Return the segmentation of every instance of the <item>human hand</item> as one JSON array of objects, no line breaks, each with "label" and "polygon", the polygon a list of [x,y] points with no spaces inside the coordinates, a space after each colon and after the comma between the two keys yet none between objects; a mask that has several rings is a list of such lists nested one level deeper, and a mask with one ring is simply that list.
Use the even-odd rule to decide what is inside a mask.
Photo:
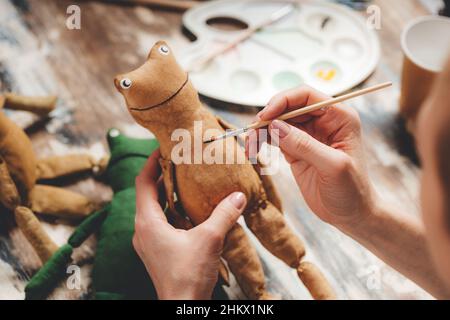
[{"label": "human hand", "polygon": [[159,203],[161,199],[157,181],[160,176],[160,171],[158,160],[160,153],[155,151],[136,180],[136,215],[135,234],[133,238],[133,245],[144,264],[155,286],[159,299],[210,299],[217,280],[221,254],[225,236],[235,223],[245,207],[246,201],[245,194],[238,192],[233,193],[222,201],[214,210],[206,221],[190,230],[177,229],[169,224]]},{"label": "human hand", "polygon": [[[369,181],[362,148],[361,137],[361,126],[358,114],[354,109],[342,106],[333,106],[291,119],[286,122],[274,120],[269,127],[269,133],[273,142],[277,136],[279,146],[286,159],[289,163],[295,179],[306,202],[313,212],[324,221],[339,227],[354,224],[365,217],[372,211],[375,202],[373,189]],[[328,99],[329,97],[308,87],[304,86],[281,93],[272,98],[268,104],[258,115],[258,120],[271,120],[287,112]],[[246,147],[247,152],[258,149],[254,144],[259,145],[257,134],[252,133],[247,140]]]}]

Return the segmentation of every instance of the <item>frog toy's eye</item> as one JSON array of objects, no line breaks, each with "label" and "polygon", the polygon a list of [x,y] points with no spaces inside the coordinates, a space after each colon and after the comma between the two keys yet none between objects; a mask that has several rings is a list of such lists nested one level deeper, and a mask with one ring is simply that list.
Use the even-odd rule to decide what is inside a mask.
[{"label": "frog toy's eye", "polygon": [[120,85],[122,89],[126,89],[125,90],[130,88],[132,84],[132,81],[130,79],[126,78],[125,78],[120,81]]},{"label": "frog toy's eye", "polygon": [[113,128],[109,130],[109,136],[113,138],[115,138],[119,136],[121,135],[119,134],[121,134],[119,130],[115,128]]},{"label": "frog toy's eye", "polygon": [[158,49],[160,53],[164,55],[168,55],[170,52],[169,48],[165,45],[161,45]]}]

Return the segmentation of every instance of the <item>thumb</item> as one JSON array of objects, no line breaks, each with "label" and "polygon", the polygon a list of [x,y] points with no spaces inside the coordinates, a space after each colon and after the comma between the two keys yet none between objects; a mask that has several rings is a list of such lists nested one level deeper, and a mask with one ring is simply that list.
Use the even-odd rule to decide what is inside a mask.
[{"label": "thumb", "polygon": [[198,227],[205,229],[213,231],[214,234],[218,235],[222,238],[224,238],[230,229],[234,226],[245,207],[247,202],[246,198],[244,194],[240,192],[234,192],[219,203],[213,211],[209,218]]},{"label": "thumb", "polygon": [[336,161],[339,154],[336,150],[326,145],[315,139],[307,133],[295,127],[290,125],[283,121],[275,120],[270,124],[270,134],[273,142],[274,137],[278,138],[278,144],[283,153],[296,160],[302,160],[321,171],[326,172],[330,171]]}]

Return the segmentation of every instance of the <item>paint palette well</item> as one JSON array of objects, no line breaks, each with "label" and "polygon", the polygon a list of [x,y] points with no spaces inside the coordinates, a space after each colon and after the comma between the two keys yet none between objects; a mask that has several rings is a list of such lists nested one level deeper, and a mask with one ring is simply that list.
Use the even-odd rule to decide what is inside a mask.
[{"label": "paint palette well", "polygon": [[[209,65],[190,73],[191,79],[201,94],[216,99],[236,104],[254,106],[264,106],[275,93],[304,84],[307,84],[330,95],[335,95],[350,89],[367,78],[375,68],[380,55],[379,41],[374,31],[369,29],[361,16],[344,6],[323,2],[299,4],[287,15],[277,22],[256,33],[249,39],[216,58]],[[201,58],[222,45],[231,42],[249,27],[255,26],[266,20],[276,11],[292,3],[291,1],[237,0],[220,0],[209,2],[189,10],[183,17],[183,24],[198,38],[178,58],[185,67],[190,67]],[[228,21],[236,21],[239,29],[228,28],[222,29],[213,26],[207,21]]]}]

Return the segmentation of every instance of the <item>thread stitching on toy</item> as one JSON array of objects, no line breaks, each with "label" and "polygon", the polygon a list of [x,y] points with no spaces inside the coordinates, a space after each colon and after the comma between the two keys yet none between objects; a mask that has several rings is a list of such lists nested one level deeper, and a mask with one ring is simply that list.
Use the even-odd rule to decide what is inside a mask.
[{"label": "thread stitching on toy", "polygon": [[172,99],[185,87],[189,80],[189,76],[186,72],[186,79],[182,85],[175,93],[170,96],[165,100],[155,105],[142,108],[130,108],[130,110],[137,111],[145,111],[153,108],[158,107],[168,102]]}]

